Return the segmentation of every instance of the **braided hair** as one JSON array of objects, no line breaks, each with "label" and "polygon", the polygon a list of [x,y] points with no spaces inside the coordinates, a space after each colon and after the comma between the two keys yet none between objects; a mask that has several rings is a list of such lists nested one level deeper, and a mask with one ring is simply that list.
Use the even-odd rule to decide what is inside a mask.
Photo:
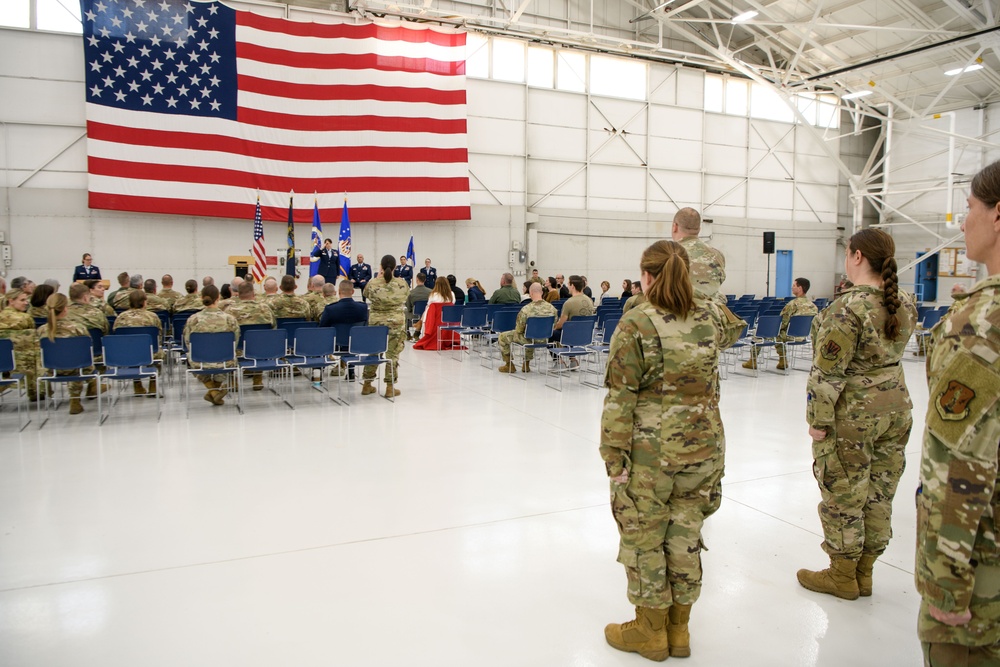
[{"label": "braided hair", "polygon": [[885,336],[890,340],[896,340],[900,332],[900,325],[897,313],[902,306],[899,296],[899,291],[894,239],[890,235],[879,229],[869,228],[860,231],[851,236],[848,246],[851,252],[859,251],[868,261],[874,271],[878,273],[883,283],[883,303],[888,313],[883,330]]}]

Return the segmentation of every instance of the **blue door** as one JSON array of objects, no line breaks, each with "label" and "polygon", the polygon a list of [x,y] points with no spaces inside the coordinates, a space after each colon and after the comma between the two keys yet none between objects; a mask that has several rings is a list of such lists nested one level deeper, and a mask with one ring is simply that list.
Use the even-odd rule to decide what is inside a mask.
[{"label": "blue door", "polygon": [[[939,258],[937,252],[917,264],[915,278],[915,294],[918,301],[927,302],[933,302],[937,300],[937,284],[939,265]],[[924,252],[917,252],[915,257],[919,258],[927,254]]]},{"label": "blue door", "polygon": [[793,280],[793,251],[789,250],[776,250],[776,264],[775,297],[792,297],[791,288]]}]

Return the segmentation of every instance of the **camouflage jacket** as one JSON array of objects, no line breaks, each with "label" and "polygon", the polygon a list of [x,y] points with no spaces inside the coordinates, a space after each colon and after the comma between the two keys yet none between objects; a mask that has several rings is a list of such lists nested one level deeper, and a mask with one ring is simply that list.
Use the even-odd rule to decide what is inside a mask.
[{"label": "camouflage jacket", "polygon": [[281,294],[266,302],[272,309],[276,318],[299,318],[308,320],[311,316],[311,308],[306,300],[302,296],[287,294]]},{"label": "camouflage jacket", "polygon": [[640,305],[647,302],[646,296],[642,293],[638,293],[628,298],[622,308],[623,314]]},{"label": "camouflage jacket", "polygon": [[171,309],[173,309],[173,305],[177,299],[179,299],[182,295],[182,294],[170,288],[161,289],[159,293],[159,297],[167,301]]},{"label": "camouflage jacket", "polygon": [[170,312],[170,303],[165,299],[155,294],[151,294],[147,293],[146,298],[146,309],[153,312],[159,312],[161,311]]},{"label": "camouflage jacket", "polygon": [[[234,341],[238,343],[240,332],[239,325],[233,316],[214,307],[209,307],[191,315],[186,324],[183,333],[185,346],[190,347],[190,337],[192,333],[201,333],[232,332],[234,336]],[[223,364],[206,364],[205,367],[219,367]]]},{"label": "camouflage jacket", "polygon": [[[721,251],[710,246],[696,237],[685,237],[680,242],[687,252],[690,260],[690,276],[695,293],[707,298],[718,299],[721,287],[726,278],[725,267],[725,258]],[[721,296],[721,303],[725,304],[725,297]]]},{"label": "camouflage jacket", "polygon": [[116,314],[113,308],[106,302],[95,296],[91,296],[89,301],[91,305],[99,309],[107,316],[113,316]]},{"label": "camouflage jacket", "polygon": [[117,316],[112,330],[117,331],[122,328],[141,327],[156,327],[162,334],[162,323],[159,317],[154,313],[150,311],[142,309],[130,309]]},{"label": "camouflage jacket", "polygon": [[191,294],[185,294],[174,301],[173,310],[176,313],[187,311],[200,311],[204,309],[204,307],[200,293]]},{"label": "camouflage jacket", "polygon": [[321,292],[311,291],[302,297],[307,303],[310,309],[310,314],[308,319],[318,321],[321,315],[323,310],[327,304]]},{"label": "camouflage jacket", "polygon": [[740,332],[728,333],[722,315],[714,301],[697,297],[692,312],[683,321],[670,313],[660,311],[647,301],[623,315],[612,338],[604,382],[608,390],[602,415],[600,452],[610,476],[616,476],[631,463],[658,467],[662,464],[687,465],[723,455],[725,447],[724,432],[719,410],[718,361],[721,351],[734,343]]},{"label": "camouflage jacket", "polygon": [[225,312],[234,317],[239,325],[260,324],[267,324],[272,327],[276,327],[276,320],[274,316],[274,311],[268,306],[259,300],[255,299],[251,300],[235,300]]},{"label": "camouflage jacket", "polygon": [[[1000,274],[981,281],[956,300],[956,307],[931,331],[934,341],[927,358],[929,394],[917,499],[917,522],[916,585],[924,601],[948,613],[977,607],[977,598],[996,598],[1000,560],[997,519],[1000,514],[998,447],[1000,440],[1000,286]],[[930,628],[920,625],[921,640],[968,645],[989,645],[1000,641],[996,609],[981,608],[974,611],[972,620],[964,626],[952,627],[936,623]]]},{"label": "camouflage jacket", "polygon": [[387,284],[381,276],[370,281],[364,290],[364,295],[369,303],[369,325],[393,325],[402,326],[405,321],[404,306],[411,291],[402,278],[393,278]]},{"label": "camouflage jacket", "polygon": [[793,299],[784,306],[781,312],[781,317],[782,321],[779,335],[782,336],[786,335],[790,320],[793,316],[808,315],[814,316],[818,314],[818,309],[812,301],[806,296],[802,296]]},{"label": "camouflage jacket", "polygon": [[0,312],[0,338],[6,338],[12,340],[15,351],[20,352],[38,351],[38,341],[35,331],[34,319],[26,313],[21,312],[11,307],[7,307]]},{"label": "camouflage jacket", "polygon": [[[88,330],[79,322],[72,320],[67,316],[56,321],[56,327],[53,338],[86,337],[90,337]],[[39,340],[44,339],[48,339],[49,333],[48,323],[36,328],[36,334]]]},{"label": "camouflage jacket", "polygon": [[917,313],[912,297],[900,291],[901,306],[897,314],[900,330],[896,340],[886,340],[882,329],[888,315],[883,303],[882,289],[868,286],[855,286],[844,292],[820,314],[814,318],[811,333],[814,355],[813,363],[807,384],[807,424],[824,430],[834,424],[837,415],[848,416],[851,411],[880,412],[908,410],[912,407],[900,363],[906,344],[916,325]]},{"label": "camouflage jacket", "polygon": [[139,290],[130,287],[118,290],[110,301],[110,305],[116,310],[124,310],[130,308],[130,301],[129,303],[130,295],[134,292]]},{"label": "camouflage jacket", "polygon": [[555,317],[557,320],[559,316],[555,307],[550,303],[544,300],[530,302],[520,309],[517,316],[515,326],[515,331],[523,336],[526,329],[528,318],[535,317]]},{"label": "camouflage jacket", "polygon": [[103,334],[107,334],[109,329],[107,316],[103,310],[90,304],[84,304],[73,302],[68,307],[67,319],[68,318],[81,323],[86,329],[99,329]]}]

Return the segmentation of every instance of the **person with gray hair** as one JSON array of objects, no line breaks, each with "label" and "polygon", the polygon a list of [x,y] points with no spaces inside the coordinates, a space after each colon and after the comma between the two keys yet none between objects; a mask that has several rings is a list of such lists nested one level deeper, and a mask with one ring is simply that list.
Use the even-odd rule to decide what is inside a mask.
[{"label": "person with gray hair", "polygon": [[517,289],[513,287],[514,278],[510,272],[502,274],[500,281],[500,288],[495,291],[489,300],[489,304],[515,304],[520,303],[521,297]]},{"label": "person with gray hair", "polygon": [[128,280],[128,286],[116,291],[110,301],[112,308],[119,312],[130,309],[130,297],[133,292],[143,291],[143,278],[141,274],[131,274]]},{"label": "person with gray hair", "polygon": [[54,292],[58,292],[61,286],[59,280],[52,278],[50,278],[45,280],[43,284],[53,287]]}]

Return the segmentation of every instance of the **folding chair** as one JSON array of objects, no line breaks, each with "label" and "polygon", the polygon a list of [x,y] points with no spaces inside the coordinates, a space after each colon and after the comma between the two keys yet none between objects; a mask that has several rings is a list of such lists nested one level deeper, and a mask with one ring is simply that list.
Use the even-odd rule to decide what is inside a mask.
[{"label": "folding chair", "polygon": [[[465,307],[462,313],[461,326],[457,331],[459,338],[459,345],[458,352],[460,361],[464,361],[463,347],[471,354],[473,350],[473,346],[475,339],[481,339],[487,333],[486,329],[487,321],[487,309],[479,307]],[[466,339],[468,340],[468,345],[462,344]]]},{"label": "folding chair", "polygon": [[420,320],[427,307],[428,301],[424,300],[414,302],[413,313],[413,318],[407,318],[407,334],[414,324],[414,323]]},{"label": "folding chair", "polygon": [[[324,370],[333,365],[339,363],[336,353],[335,344],[336,331],[334,328],[298,327],[293,342],[292,352],[286,357],[291,367],[309,371],[320,370],[320,383],[313,381],[313,387],[318,389],[324,388],[329,396],[329,388],[323,386]],[[294,408],[294,381],[292,384],[291,398]]]},{"label": "folding chair", "polygon": [[[150,379],[157,380],[159,375],[153,359],[154,347],[158,342],[158,336],[151,337],[148,333],[125,334],[120,332],[141,329],[152,329],[155,333],[156,327],[138,327],[130,329],[119,329],[115,335],[104,337],[102,349],[106,371],[100,375],[101,380],[110,380],[119,384],[118,396],[108,398],[108,415],[101,415],[100,424],[104,423],[110,416],[121,395],[121,383],[127,383]],[[158,422],[162,412],[160,392],[155,391]]]},{"label": "folding chair", "polygon": [[[52,383],[63,384],[74,382],[85,382],[98,379],[96,372],[84,373],[82,369],[94,367],[92,340],[90,336],[76,336],[76,337],[49,339],[45,337],[40,339],[42,373],[37,377],[36,388],[40,414],[44,404],[45,416],[38,426],[40,430],[48,420],[50,403],[56,402],[48,396],[48,388]],[[98,386],[97,396],[98,404],[98,418],[100,424],[101,404],[101,390]],[[59,371],[68,373],[60,376]]]},{"label": "folding chair", "polygon": [[512,310],[502,310],[495,312],[488,331],[481,337],[485,345],[485,353],[480,355],[480,363],[481,367],[493,368],[494,350],[494,343],[498,342],[499,335],[504,332],[513,330],[515,328],[518,311]]},{"label": "folding chair", "polygon": [[751,346],[751,342],[748,337],[749,325],[743,327],[741,332],[736,342],[731,346],[720,353],[720,373],[721,379],[728,379],[728,365],[732,366],[734,370],[737,362],[739,361],[740,351]]},{"label": "folding chair", "polygon": [[171,321],[172,338],[170,346],[165,351],[168,379],[172,379],[173,371],[174,367],[186,358],[187,351],[184,343],[183,334],[185,328],[188,320],[196,311],[184,311],[174,315]]},{"label": "folding chair", "polygon": [[291,367],[285,359],[287,352],[287,332],[282,329],[273,329],[268,325],[245,325],[249,327],[261,326],[266,328],[249,329],[243,334],[241,326],[241,342],[243,346],[243,356],[238,360],[242,385],[247,374],[255,375],[260,373],[263,377],[278,375],[278,391],[269,389],[293,410],[295,405],[283,396],[281,389],[284,382],[291,384]]},{"label": "folding chair", "polygon": [[782,344],[785,349],[785,353],[788,360],[785,371],[787,375],[789,369],[794,363],[796,356],[792,352],[797,348],[804,348],[804,352],[803,356],[807,356],[807,352],[811,347],[811,343],[810,334],[814,315],[797,315],[790,318],[788,327],[786,333],[786,338],[798,340],[788,340]]},{"label": "folding chair", "polygon": [[442,334],[445,332],[459,332],[462,328],[462,319],[464,306],[454,305],[443,305],[441,309],[441,322],[437,332],[437,350],[442,350],[443,339]]},{"label": "folding chair", "polygon": [[[561,331],[560,342],[561,347],[554,347],[549,350],[550,354],[554,356],[556,363],[550,363],[546,375],[546,386],[562,391],[562,370],[573,370],[575,367],[559,368],[567,359],[571,362],[575,362],[577,369],[580,365],[580,358],[594,353],[589,347],[593,344],[596,319],[577,317],[564,323]],[[552,376],[558,376],[559,380],[558,388],[548,383]]]},{"label": "folding chair", "polygon": [[599,341],[595,339],[594,343],[588,346],[593,353],[593,358],[596,366],[596,370],[587,370],[586,373],[592,373],[597,374],[600,379],[598,382],[592,382],[588,380],[582,380],[582,384],[599,389],[603,388],[603,378],[605,370],[605,359],[609,352],[611,339],[620,319],[621,312],[618,310],[618,317],[610,317],[604,320],[603,324],[599,329]]},{"label": "folding chair", "polygon": [[779,316],[760,316],[757,320],[757,326],[755,331],[751,340],[751,353],[756,360],[754,371],[754,377],[758,377],[758,371],[762,363],[759,353],[761,349],[774,348],[777,344],[777,337],[780,331],[781,319]]},{"label": "folding chair", "polygon": [[[189,418],[190,398],[190,377],[204,375],[227,375],[227,383],[223,388],[231,393],[235,388],[237,409],[242,415],[242,386],[237,380],[240,369],[236,362],[236,339],[231,331],[209,333],[197,332],[190,334],[190,346],[187,353],[189,367],[185,375],[184,392],[186,408],[185,416]],[[223,364],[232,362],[232,366],[206,368],[206,364]]]},{"label": "folding chair", "polygon": [[[351,370],[371,366],[376,366],[376,381],[378,367],[389,364],[389,360],[385,356],[388,345],[388,334],[389,330],[387,326],[354,326],[350,331],[347,354],[342,355],[340,360],[346,365],[347,370],[341,374],[338,386],[338,401],[348,406],[349,401],[341,395],[341,390],[346,383]],[[385,370],[382,378],[385,380]],[[387,398],[394,401],[394,397]]]},{"label": "folding chair", "polygon": [[[521,369],[527,359],[527,350],[547,350],[549,346],[548,342],[552,335],[556,316],[548,316],[546,317],[531,317],[527,319],[525,328],[524,337],[529,342],[523,343],[512,341],[511,346],[511,362],[517,366],[515,359],[515,350],[520,349],[522,356]],[[517,377],[517,373],[510,373],[509,377]],[[519,379],[526,380],[526,376]]]},{"label": "folding chair", "polygon": [[19,432],[23,430],[30,422],[30,409],[28,405],[27,379],[24,374],[14,372],[15,364],[13,341],[9,339],[0,339],[0,388],[5,389],[0,394],[0,405],[4,404],[9,393],[9,388],[14,387],[13,397],[16,403],[19,422]]}]

